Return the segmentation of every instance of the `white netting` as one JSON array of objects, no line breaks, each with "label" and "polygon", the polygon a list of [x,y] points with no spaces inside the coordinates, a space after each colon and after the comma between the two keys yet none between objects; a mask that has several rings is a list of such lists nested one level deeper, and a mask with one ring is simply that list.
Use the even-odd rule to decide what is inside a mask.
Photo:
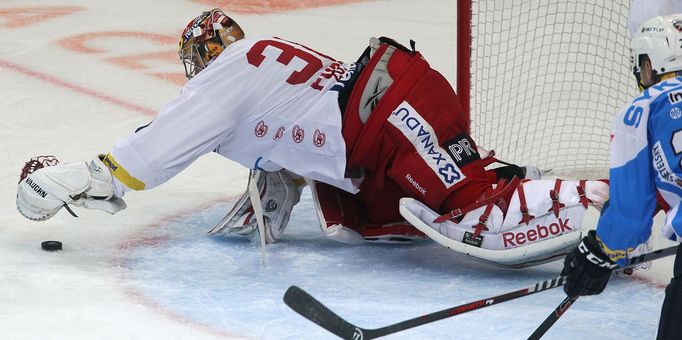
[{"label": "white netting", "polygon": [[544,169],[553,169],[556,174],[577,177],[600,177],[608,175],[609,126],[612,116],[637,92],[636,83],[629,67],[629,41],[627,23],[629,0],[476,0],[472,3],[471,100],[472,132],[477,143],[484,147],[495,149],[499,158],[519,164],[534,164]]}]

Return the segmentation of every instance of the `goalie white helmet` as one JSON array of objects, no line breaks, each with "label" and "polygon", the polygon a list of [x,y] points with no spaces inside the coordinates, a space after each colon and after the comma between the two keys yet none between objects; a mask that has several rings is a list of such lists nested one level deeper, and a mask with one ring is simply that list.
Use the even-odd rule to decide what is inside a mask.
[{"label": "goalie white helmet", "polygon": [[634,34],[631,41],[631,66],[639,85],[646,88],[642,83],[640,73],[646,56],[650,59],[651,65],[656,77],[658,77],[664,74],[682,70],[682,13],[668,16],[659,16],[651,18],[645,21]]}]

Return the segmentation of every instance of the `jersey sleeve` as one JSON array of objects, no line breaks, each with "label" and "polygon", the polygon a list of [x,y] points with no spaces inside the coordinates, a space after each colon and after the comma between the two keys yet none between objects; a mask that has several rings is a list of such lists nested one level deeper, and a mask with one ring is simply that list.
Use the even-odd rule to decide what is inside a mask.
[{"label": "jersey sleeve", "polygon": [[597,228],[597,235],[607,255],[613,260],[623,265],[629,251],[633,251],[637,246],[647,241],[651,232],[652,218],[656,204],[656,187],[653,175],[651,150],[649,146],[648,129],[649,106],[647,101],[636,101],[624,109],[620,114],[615,116],[612,126],[610,154],[610,197],[608,206],[599,220]]},{"label": "jersey sleeve", "polygon": [[220,55],[220,62],[215,63],[187,82],[178,96],[162,108],[152,123],[148,126],[118,141],[104,160],[116,180],[117,195],[122,195],[125,191],[150,189],[165,182],[179,173],[201,156],[213,151],[225,140],[230,128],[236,125],[250,113],[248,103],[253,93],[250,89],[255,87],[246,80],[244,63],[245,59],[240,40]]},{"label": "jersey sleeve", "polygon": [[183,170],[198,158],[203,155],[210,152],[218,146],[225,128],[225,123],[220,116],[215,114],[215,109],[211,109],[212,103],[200,94],[190,90],[186,90],[177,98],[165,106],[150,125],[118,141],[103,161],[109,167],[115,179],[123,185],[123,191],[134,190],[145,190],[155,187],[173,177]]}]

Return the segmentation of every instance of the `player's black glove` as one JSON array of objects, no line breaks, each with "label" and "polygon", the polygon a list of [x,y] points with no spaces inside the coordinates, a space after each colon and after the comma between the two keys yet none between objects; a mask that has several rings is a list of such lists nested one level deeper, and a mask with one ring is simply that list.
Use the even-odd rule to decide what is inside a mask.
[{"label": "player's black glove", "polygon": [[572,297],[582,295],[593,295],[601,293],[606,286],[613,270],[616,266],[602,250],[596,239],[596,232],[592,229],[571,252],[566,256],[563,269],[561,275],[566,277],[566,282],[564,289],[567,295]]}]

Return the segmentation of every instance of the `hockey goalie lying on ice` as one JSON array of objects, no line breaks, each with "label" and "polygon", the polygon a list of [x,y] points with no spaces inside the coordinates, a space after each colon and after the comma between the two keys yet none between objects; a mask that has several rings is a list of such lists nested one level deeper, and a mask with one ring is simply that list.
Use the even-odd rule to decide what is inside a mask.
[{"label": "hockey goalie lying on ice", "polygon": [[[450,248],[496,264],[511,266],[531,265],[558,257],[580,240],[581,218],[588,204],[602,205],[608,191],[605,182],[538,181],[540,174],[536,167],[507,164],[487,171],[496,158],[478,147],[469,135],[469,119],[460,106],[458,98],[445,78],[431,67],[412,43],[409,49],[387,38],[373,39],[355,63],[345,63],[297,43],[275,37],[247,38],[239,25],[218,8],[194,18],[181,34],[179,53],[188,80],[178,97],[162,108],[154,121],[116,143],[109,152],[89,161],[53,165],[53,158],[36,158],[25,167],[17,192],[17,208],[25,217],[37,221],[46,220],[68,205],[99,209],[113,213],[125,208],[124,195],[131,190],[149,190],[172,178],[199,157],[212,151],[253,169],[248,191],[210,234],[234,233],[276,242],[287,227],[289,215],[305,184],[310,183],[322,229],[329,237],[348,243],[371,241],[400,242],[429,237]],[[255,227],[259,216],[266,222]]]}]

